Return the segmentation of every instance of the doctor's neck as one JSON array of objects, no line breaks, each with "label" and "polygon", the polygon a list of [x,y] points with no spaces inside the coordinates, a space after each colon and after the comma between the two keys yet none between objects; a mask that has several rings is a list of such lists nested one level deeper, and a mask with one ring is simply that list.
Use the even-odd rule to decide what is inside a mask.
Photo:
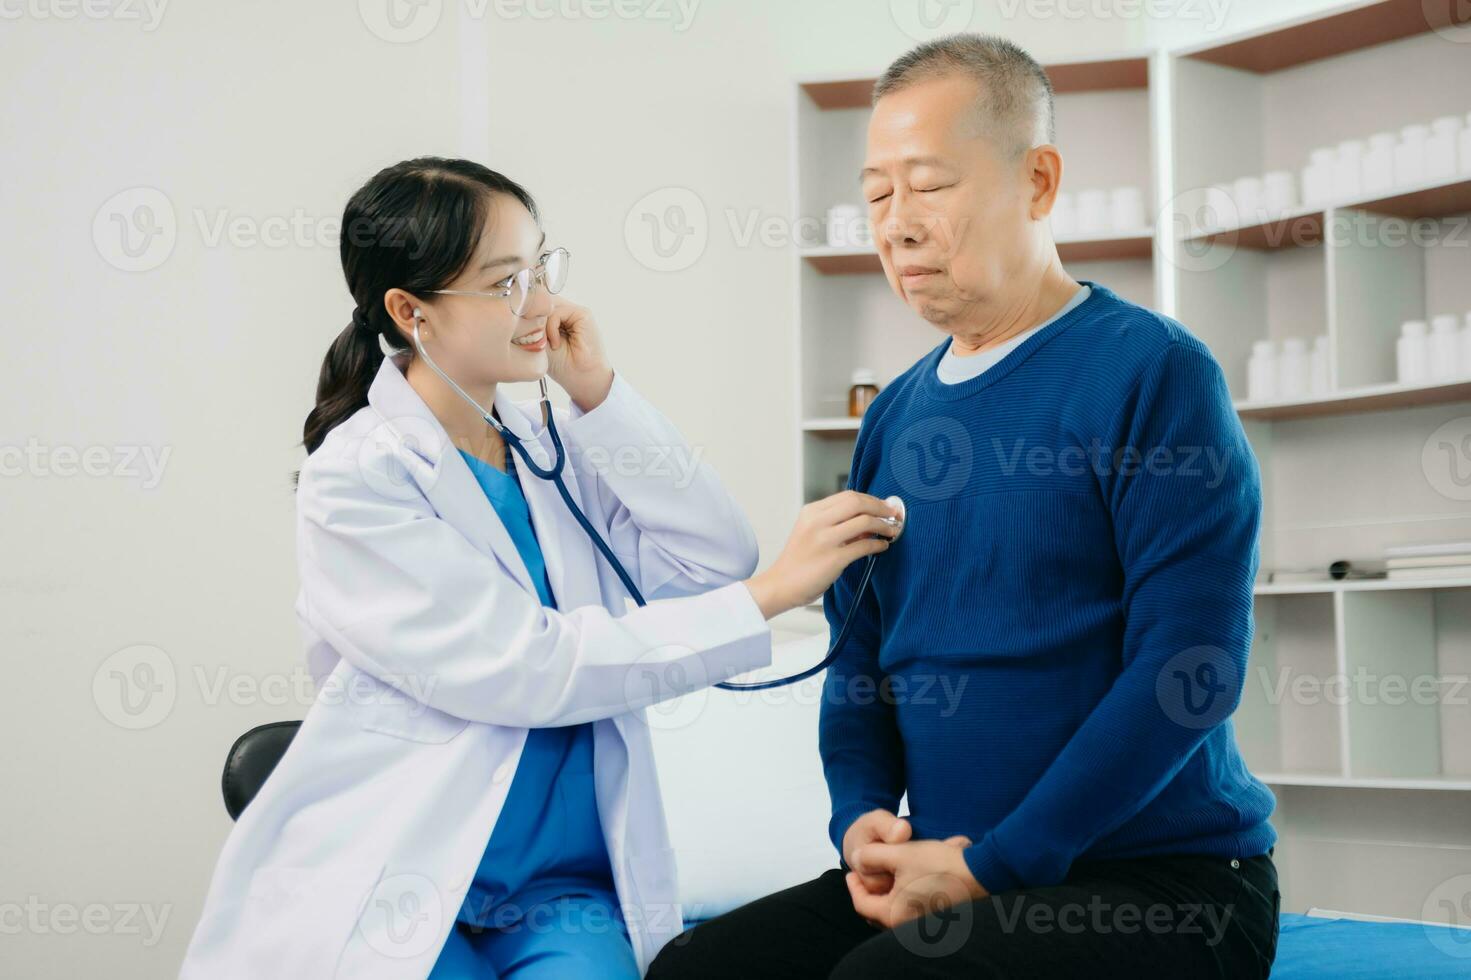
[{"label": "doctor's neck", "polygon": [[[410,359],[405,371],[406,380],[444,428],[454,446],[501,469],[505,469],[503,440],[476,409],[467,403],[418,356]],[[479,405],[492,412],[498,385],[493,382],[486,384],[461,384],[461,388]]]}]

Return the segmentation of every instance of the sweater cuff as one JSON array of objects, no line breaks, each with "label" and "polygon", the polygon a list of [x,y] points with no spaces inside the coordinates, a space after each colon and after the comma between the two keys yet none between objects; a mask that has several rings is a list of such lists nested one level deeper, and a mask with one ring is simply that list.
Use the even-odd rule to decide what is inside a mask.
[{"label": "sweater cuff", "polygon": [[996,843],[994,833],[989,833],[978,843],[964,850],[964,855],[968,868],[979,883],[991,894],[997,894],[1021,887],[1021,882],[1002,858]]},{"label": "sweater cuff", "polygon": [[831,841],[838,852],[841,867],[845,870],[851,870],[846,863],[846,859],[843,853],[843,840],[848,830],[857,819],[876,807],[860,801],[840,808],[834,812],[829,824],[829,833]]}]

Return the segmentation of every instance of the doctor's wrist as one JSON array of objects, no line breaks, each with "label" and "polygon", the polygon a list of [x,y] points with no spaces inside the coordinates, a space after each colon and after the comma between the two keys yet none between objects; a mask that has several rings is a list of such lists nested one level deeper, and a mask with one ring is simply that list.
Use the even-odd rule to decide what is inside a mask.
[{"label": "doctor's wrist", "polygon": [[760,572],[743,582],[759,609],[763,617],[768,620],[795,607],[795,604],[784,598],[782,592],[772,580],[768,572]]}]

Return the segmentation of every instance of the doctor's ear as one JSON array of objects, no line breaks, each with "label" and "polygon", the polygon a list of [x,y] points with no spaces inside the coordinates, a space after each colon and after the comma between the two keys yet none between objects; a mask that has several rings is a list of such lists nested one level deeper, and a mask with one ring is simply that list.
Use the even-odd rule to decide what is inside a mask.
[{"label": "doctor's ear", "polygon": [[405,345],[411,345],[416,318],[421,332],[427,334],[429,330],[424,304],[415,296],[402,289],[395,288],[387,291],[384,296],[385,307]]}]

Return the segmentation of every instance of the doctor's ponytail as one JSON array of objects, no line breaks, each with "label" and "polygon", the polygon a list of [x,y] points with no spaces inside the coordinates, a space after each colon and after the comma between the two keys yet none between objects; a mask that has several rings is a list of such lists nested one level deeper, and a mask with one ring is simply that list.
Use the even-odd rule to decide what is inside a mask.
[{"label": "doctor's ponytail", "polygon": [[339,249],[344,276],[356,305],[350,322],[330,344],[319,374],[315,404],[303,425],[303,444],[309,454],[319,448],[329,432],[367,404],[368,392],[388,349],[412,354],[412,346],[384,307],[384,294],[395,287],[416,294],[449,286],[472,259],[483,233],[494,194],[511,196],[537,218],[535,203],[527,191],[510,179],[473,161],[422,156],[381,170],[351,197],[343,214]]},{"label": "doctor's ponytail", "polygon": [[328,350],[319,374],[315,405],[305,420],[303,441],[308,453],[315,451],[332,428],[367,403],[367,391],[385,355],[379,343],[377,330],[371,327],[363,311],[355,308],[351,321],[333,341]]}]

